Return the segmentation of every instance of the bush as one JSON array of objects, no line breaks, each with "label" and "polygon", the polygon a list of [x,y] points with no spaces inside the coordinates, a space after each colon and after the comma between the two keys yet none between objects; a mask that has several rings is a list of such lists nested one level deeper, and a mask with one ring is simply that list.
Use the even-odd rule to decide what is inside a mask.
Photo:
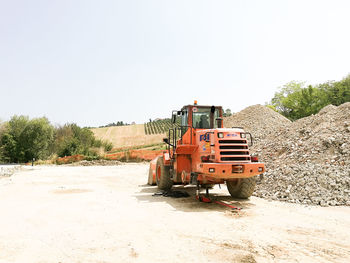
[{"label": "bush", "polygon": [[113,146],[114,145],[110,142],[106,141],[104,143],[103,141],[103,146],[105,151],[107,152],[112,150]]},{"label": "bush", "polygon": [[101,158],[101,157],[97,155],[95,156],[86,156],[85,155],[84,160],[91,161],[96,160],[100,160]]}]

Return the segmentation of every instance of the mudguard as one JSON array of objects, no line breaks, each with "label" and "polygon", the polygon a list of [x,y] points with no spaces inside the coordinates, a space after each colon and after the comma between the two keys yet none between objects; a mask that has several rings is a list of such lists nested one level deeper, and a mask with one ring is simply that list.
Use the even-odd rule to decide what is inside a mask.
[{"label": "mudguard", "polygon": [[163,155],[159,155],[150,162],[149,173],[148,180],[148,184],[151,185],[155,185],[156,183],[156,165],[158,158],[162,156]]},{"label": "mudguard", "polygon": [[159,155],[150,162],[149,174],[148,179],[148,184],[151,185],[155,185],[156,183],[156,164],[159,157],[163,157],[164,163],[164,165],[169,166],[171,163],[171,161],[169,153],[165,151],[160,155]]}]

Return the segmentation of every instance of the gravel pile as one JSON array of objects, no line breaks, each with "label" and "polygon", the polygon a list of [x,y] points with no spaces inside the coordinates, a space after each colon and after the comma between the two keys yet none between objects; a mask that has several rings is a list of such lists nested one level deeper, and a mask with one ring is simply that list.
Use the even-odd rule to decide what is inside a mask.
[{"label": "gravel pile", "polygon": [[272,110],[260,105],[251,106],[229,118],[224,122],[226,127],[235,126],[243,126],[245,130],[251,132],[253,136],[257,138],[256,143],[251,152],[259,152],[261,161],[265,162],[267,170],[263,180],[258,183],[255,194],[257,196],[275,200],[282,200],[295,203],[311,204],[324,206],[331,205],[350,205],[350,103],[346,103],[337,107],[332,105],[325,107],[317,114],[292,122]]},{"label": "gravel pile", "polygon": [[271,139],[276,135],[276,131],[281,132],[291,125],[291,121],[280,114],[269,108],[258,104],[248,107],[241,111],[232,115],[231,117],[224,118],[224,127],[243,127],[246,131],[251,133],[254,139],[254,145],[252,149],[253,151],[256,149],[261,149],[261,147],[269,137]]},{"label": "gravel pile", "polygon": [[17,171],[21,169],[21,166],[17,165],[0,165],[0,178],[1,176],[6,177],[8,177],[15,173]]}]

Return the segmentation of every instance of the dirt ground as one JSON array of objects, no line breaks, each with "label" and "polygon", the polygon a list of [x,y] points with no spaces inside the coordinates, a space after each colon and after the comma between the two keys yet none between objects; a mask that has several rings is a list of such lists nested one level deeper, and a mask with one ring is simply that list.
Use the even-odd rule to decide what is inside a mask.
[{"label": "dirt ground", "polygon": [[217,185],[211,192],[216,199],[230,203],[243,208],[241,212],[234,212],[228,208],[215,204],[200,203],[193,198],[194,187],[185,187],[192,197],[178,199],[160,196],[152,196],[157,188],[145,185],[148,172],[148,164],[128,164],[117,166],[86,167],[52,166],[28,167],[10,177],[0,177],[0,263],[22,262],[32,263],[52,262],[56,263],[95,262],[221,262],[350,262],[350,207],[311,207],[274,201],[269,201],[254,197],[247,201],[231,200],[224,185],[220,190]]}]

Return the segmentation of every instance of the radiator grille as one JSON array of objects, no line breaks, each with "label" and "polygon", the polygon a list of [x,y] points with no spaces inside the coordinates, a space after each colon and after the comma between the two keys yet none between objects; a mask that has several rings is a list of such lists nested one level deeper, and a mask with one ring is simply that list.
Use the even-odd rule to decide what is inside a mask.
[{"label": "radiator grille", "polygon": [[221,161],[226,162],[250,162],[251,160],[248,148],[247,141],[248,140],[243,139],[239,138],[241,139],[234,140],[230,139],[231,140],[219,140],[220,158]]}]

